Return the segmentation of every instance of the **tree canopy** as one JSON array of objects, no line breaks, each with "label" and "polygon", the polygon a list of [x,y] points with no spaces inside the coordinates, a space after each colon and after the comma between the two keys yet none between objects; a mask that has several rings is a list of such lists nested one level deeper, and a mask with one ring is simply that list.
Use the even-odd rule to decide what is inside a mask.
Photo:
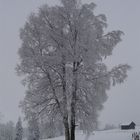
[{"label": "tree canopy", "polygon": [[103,108],[103,104],[107,98],[107,92],[111,86],[124,82],[127,77],[127,71],[131,67],[126,64],[121,64],[110,69],[107,66],[104,61],[108,56],[112,55],[112,51],[121,40],[123,33],[122,31],[118,30],[105,33],[105,29],[107,28],[107,22],[105,14],[95,15],[94,11],[95,7],[95,3],[85,4],[77,0],[61,0],[61,5],[50,7],[47,5],[42,6],[37,13],[32,13],[23,27],[20,32],[20,37],[22,41],[22,45],[19,50],[20,63],[17,67],[18,75],[24,75],[23,83],[27,85],[27,89],[24,100],[22,103],[22,107],[26,114],[26,118],[30,117],[31,112],[35,112],[38,117],[46,117],[49,119],[61,120],[64,125],[66,140],[75,140],[75,128],[77,124],[84,125],[83,129],[92,131],[97,124],[98,112]]}]

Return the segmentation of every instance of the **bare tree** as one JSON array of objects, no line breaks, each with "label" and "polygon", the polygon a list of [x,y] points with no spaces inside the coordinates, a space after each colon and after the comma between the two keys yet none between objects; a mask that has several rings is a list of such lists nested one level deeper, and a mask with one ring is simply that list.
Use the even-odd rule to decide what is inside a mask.
[{"label": "bare tree", "polygon": [[77,0],[61,0],[61,5],[52,7],[45,5],[39,9],[39,13],[32,13],[21,32],[20,36],[22,41],[22,46],[19,50],[19,54],[22,62],[17,67],[18,74],[25,76],[23,83],[28,87],[24,101],[22,102],[22,106],[27,118],[30,114],[30,112],[35,112],[40,117],[44,116],[48,119],[57,118],[63,122],[65,130],[65,140],[75,140],[75,128],[78,123],[83,124],[85,129],[92,131],[97,123],[98,112],[103,108],[103,104],[107,98],[107,90],[113,85],[124,82],[127,76],[127,71],[130,67],[128,64],[116,66],[109,71],[104,61],[107,57],[111,55],[114,48],[121,40],[122,31],[112,31],[106,34],[104,30],[107,26],[105,15],[94,15],[95,3],[83,4]]}]

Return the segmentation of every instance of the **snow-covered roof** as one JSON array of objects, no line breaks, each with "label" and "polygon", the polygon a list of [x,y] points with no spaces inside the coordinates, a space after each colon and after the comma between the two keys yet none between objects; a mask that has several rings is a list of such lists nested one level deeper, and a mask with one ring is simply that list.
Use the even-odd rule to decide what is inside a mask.
[{"label": "snow-covered roof", "polygon": [[129,122],[122,123],[119,125],[129,125],[133,122],[134,123],[133,121],[131,121]]}]

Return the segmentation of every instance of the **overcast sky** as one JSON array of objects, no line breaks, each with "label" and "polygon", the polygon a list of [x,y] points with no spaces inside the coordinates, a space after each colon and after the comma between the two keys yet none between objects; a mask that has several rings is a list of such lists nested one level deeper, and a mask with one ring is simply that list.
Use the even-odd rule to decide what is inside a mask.
[{"label": "overcast sky", "polygon": [[[112,57],[109,57],[107,62],[109,66],[112,66],[121,63],[126,63],[130,64],[133,68],[129,73],[129,77],[125,83],[112,88],[108,93],[109,98],[105,104],[104,110],[100,113],[100,117],[99,119],[102,124],[108,123],[117,124],[124,122],[133,120],[138,124],[140,124],[140,69],[140,0],[83,0],[88,2],[91,1],[95,2],[97,4],[96,13],[103,13],[107,16],[108,30],[114,30],[118,29],[123,31],[126,34],[123,36],[123,40],[115,49]],[[43,5],[44,3],[55,4],[57,0],[0,0],[0,111],[4,116],[3,121],[13,120],[15,123],[21,112],[18,107],[19,101],[23,99],[24,95],[25,88],[21,84],[21,78],[16,76],[15,67],[19,60],[18,59],[17,51],[21,44],[19,37],[19,29],[23,26],[29,15],[32,11],[36,11],[40,5]]]}]

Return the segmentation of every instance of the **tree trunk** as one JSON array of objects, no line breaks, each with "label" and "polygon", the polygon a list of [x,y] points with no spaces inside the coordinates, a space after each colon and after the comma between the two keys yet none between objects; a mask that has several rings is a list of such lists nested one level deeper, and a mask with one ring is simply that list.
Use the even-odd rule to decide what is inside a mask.
[{"label": "tree trunk", "polygon": [[71,135],[70,133],[71,136],[71,138],[70,136],[71,140],[75,140],[75,125],[76,127],[75,123],[76,111],[76,99],[77,85],[77,75],[76,62],[74,62],[73,65],[73,77],[72,88],[72,92],[71,107],[71,119],[70,123],[71,131],[70,129]]},{"label": "tree trunk", "polygon": [[68,118],[64,118],[64,122],[65,132],[65,140],[70,140],[70,136],[69,127]]},{"label": "tree trunk", "polygon": [[[75,140],[75,114],[76,113],[72,112],[71,117],[71,131],[70,129],[71,135],[71,140]],[[74,111],[74,110],[73,109],[73,111]]]},{"label": "tree trunk", "polygon": [[70,130],[71,134],[70,132],[71,136],[71,140],[75,140],[75,125],[76,127],[75,122],[75,116],[76,118],[75,114],[76,100],[76,93],[73,93],[72,101],[71,106],[71,118],[70,125],[71,129]]},{"label": "tree trunk", "polygon": [[65,127],[65,140],[70,140],[70,136],[69,129],[68,127]]},{"label": "tree trunk", "polygon": [[67,110],[68,103],[67,99],[66,84],[66,60],[65,55],[62,55],[62,83],[63,97],[63,122],[64,120],[63,124],[64,122],[65,132],[65,140],[70,140],[70,135],[69,124],[68,109]]}]

